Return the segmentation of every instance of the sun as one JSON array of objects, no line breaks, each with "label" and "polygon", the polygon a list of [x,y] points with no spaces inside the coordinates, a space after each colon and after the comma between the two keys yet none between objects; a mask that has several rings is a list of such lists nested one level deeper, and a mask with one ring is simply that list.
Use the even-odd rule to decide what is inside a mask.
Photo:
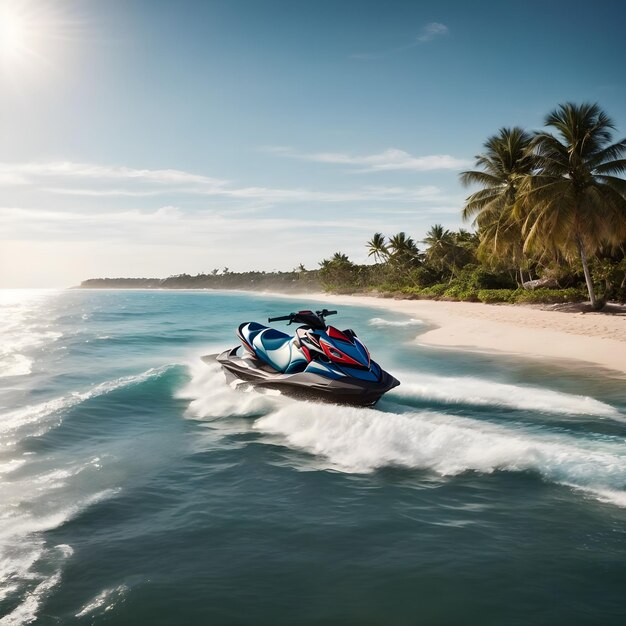
[{"label": "sun", "polygon": [[0,0],[0,71],[4,74],[10,74],[21,77],[42,65],[49,65],[56,52],[56,44],[63,35],[64,22],[58,10],[59,4],[55,1],[29,0]]},{"label": "sun", "polygon": [[0,4],[0,55],[5,63],[19,60],[22,56],[28,56],[30,47],[34,43],[30,40],[33,34],[33,26],[29,21],[29,17],[27,13],[21,9],[19,4],[5,1]]}]

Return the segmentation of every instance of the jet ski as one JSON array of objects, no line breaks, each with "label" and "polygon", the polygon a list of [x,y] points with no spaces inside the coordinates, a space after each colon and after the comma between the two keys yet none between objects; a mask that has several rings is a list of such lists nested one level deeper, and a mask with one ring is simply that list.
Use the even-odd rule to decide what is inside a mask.
[{"label": "jet ski", "polygon": [[399,385],[399,381],[372,360],[368,350],[352,329],[341,330],[326,324],[325,318],[338,312],[325,309],[318,311],[304,310],[277,317],[269,318],[268,323],[287,320],[288,324],[300,324],[293,336],[256,322],[247,322],[240,325],[236,332],[242,344],[218,354],[201,357],[206,362],[217,362],[222,366],[228,381],[238,383],[242,381],[260,389],[277,390],[289,396],[362,406],[373,406],[387,391]]}]

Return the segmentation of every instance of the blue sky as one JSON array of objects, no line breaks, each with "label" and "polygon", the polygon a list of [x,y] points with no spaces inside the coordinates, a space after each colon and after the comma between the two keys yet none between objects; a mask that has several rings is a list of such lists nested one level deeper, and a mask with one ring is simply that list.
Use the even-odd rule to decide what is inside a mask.
[{"label": "blue sky", "polygon": [[[290,269],[302,261],[308,268],[338,249],[360,262],[367,260],[364,243],[376,230],[391,234],[403,229],[419,240],[433,222],[458,228],[465,190],[457,183],[458,172],[469,165],[486,137],[505,124],[539,128],[546,113],[562,101],[597,101],[615,120],[620,136],[626,135],[626,37],[626,2],[606,1],[594,8],[587,2],[451,2],[106,0],[0,0],[0,107],[0,286],[68,286],[90,276],[162,276],[227,266],[233,269]],[[5,27],[19,20],[19,31]]]}]

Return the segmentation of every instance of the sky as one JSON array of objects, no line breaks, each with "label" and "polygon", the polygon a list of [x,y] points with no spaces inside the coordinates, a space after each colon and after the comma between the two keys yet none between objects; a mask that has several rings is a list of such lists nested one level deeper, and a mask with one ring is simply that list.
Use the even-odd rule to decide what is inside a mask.
[{"label": "sky", "polygon": [[458,172],[471,167],[486,138],[504,125],[541,129],[545,115],[562,102],[598,102],[617,124],[616,139],[626,135],[626,2],[609,0],[594,4],[572,0],[498,2],[319,0],[0,0],[0,287],[68,287],[90,277],[161,277],[182,273],[196,274],[226,267],[232,270],[289,270],[302,263],[309,268],[338,250],[357,262],[368,262],[365,242],[377,231],[390,235],[404,230],[419,242],[432,224],[461,228],[460,210],[469,191],[458,184]]}]

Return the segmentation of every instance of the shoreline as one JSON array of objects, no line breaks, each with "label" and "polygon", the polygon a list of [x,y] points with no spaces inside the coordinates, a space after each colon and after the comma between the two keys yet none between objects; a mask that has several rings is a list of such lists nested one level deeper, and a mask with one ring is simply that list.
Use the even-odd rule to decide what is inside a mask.
[{"label": "shoreline", "polygon": [[470,351],[489,352],[503,356],[520,356],[535,359],[556,359],[582,365],[587,364],[600,367],[621,378],[626,378],[626,306],[621,306],[624,312],[613,313],[548,310],[531,306],[450,301],[397,299],[364,295],[338,295],[319,292],[305,292],[291,293],[266,290],[222,289],[133,288],[127,290],[152,291],[187,291],[253,294],[288,299],[316,300],[320,302],[368,307],[421,319],[436,327],[416,335],[415,342],[429,347]]},{"label": "shoreline", "polygon": [[468,302],[456,302],[425,300],[405,300],[367,296],[335,295],[322,293],[310,294],[270,294],[290,298],[317,299],[321,302],[372,307],[417,318],[436,326],[416,336],[415,342],[431,347],[487,352],[507,356],[520,356],[538,359],[561,359],[601,367],[616,373],[620,378],[626,378],[626,306],[623,313],[577,312],[539,309],[527,306],[499,305]]}]

